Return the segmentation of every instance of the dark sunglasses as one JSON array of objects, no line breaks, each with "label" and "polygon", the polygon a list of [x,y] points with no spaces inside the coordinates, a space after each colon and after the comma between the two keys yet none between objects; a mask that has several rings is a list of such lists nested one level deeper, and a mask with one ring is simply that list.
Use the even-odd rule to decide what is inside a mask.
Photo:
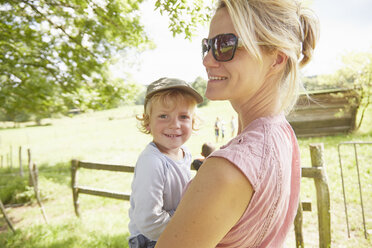
[{"label": "dark sunglasses", "polygon": [[206,56],[210,49],[212,49],[212,54],[216,61],[223,62],[229,61],[233,59],[235,52],[237,48],[243,46],[243,45],[240,39],[233,34],[232,33],[228,33],[226,34],[220,34],[210,39],[206,39],[206,38],[202,40],[202,54],[203,60],[205,56]]}]

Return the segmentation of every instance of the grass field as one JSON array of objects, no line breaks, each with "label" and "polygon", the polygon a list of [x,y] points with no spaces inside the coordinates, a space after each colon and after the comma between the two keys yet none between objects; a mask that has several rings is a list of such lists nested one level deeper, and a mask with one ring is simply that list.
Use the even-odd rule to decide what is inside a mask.
[{"label": "grass field", "polygon": [[[141,112],[142,106],[129,106],[116,109],[43,121],[44,126],[23,126],[19,128],[0,128],[0,153],[3,157],[3,168],[0,168],[0,188],[15,178],[8,173],[18,171],[18,148],[22,146],[22,160],[25,167],[27,160],[27,149],[31,149],[32,159],[39,167],[39,184],[49,224],[45,224],[35,200],[28,204],[18,207],[7,208],[6,210],[17,230],[15,234],[8,230],[5,221],[0,217],[0,247],[20,247],[25,248],[58,247],[127,247],[128,228],[128,202],[85,195],[80,195],[80,205],[81,219],[76,218],[74,213],[70,183],[70,159],[76,158],[90,161],[134,165],[137,157],[147,143],[151,140],[150,136],[138,132],[135,115]],[[366,119],[361,129],[355,134],[313,138],[299,138],[303,166],[310,166],[309,143],[324,143],[326,168],[331,195],[331,211],[332,247],[372,247],[371,239],[364,238],[359,192],[352,146],[343,146],[341,150],[347,196],[351,238],[347,238],[347,234],[337,147],[340,142],[349,141],[372,141],[372,107],[366,113]],[[226,134],[225,143],[230,137],[229,121],[234,113],[230,105],[225,102],[211,102],[208,106],[200,109],[199,114],[203,120],[201,127],[186,144],[190,149],[194,157],[199,156],[201,146],[205,141],[214,142],[213,124],[217,115],[226,121]],[[81,170],[79,177],[79,184],[119,191],[130,191],[131,174]],[[367,229],[371,232],[372,226],[372,145],[358,146],[359,162]],[[306,247],[318,247],[318,230],[314,182],[309,179],[302,179],[301,198],[310,200],[313,205],[313,212],[304,212],[304,235]],[[285,247],[295,247],[293,231],[288,237]],[[9,169],[6,157],[12,149],[13,170]],[[221,146],[224,142],[220,141],[217,145]]]}]

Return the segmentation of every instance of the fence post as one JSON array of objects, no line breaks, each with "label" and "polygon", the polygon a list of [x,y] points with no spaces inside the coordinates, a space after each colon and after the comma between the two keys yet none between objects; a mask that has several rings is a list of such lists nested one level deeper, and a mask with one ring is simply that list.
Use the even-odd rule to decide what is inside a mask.
[{"label": "fence post", "polygon": [[28,156],[28,160],[29,176],[29,183],[28,183],[31,188],[33,186],[33,182],[31,172],[32,174],[31,166],[32,168],[31,164],[32,166],[31,150],[29,149],[27,149]]},{"label": "fence post", "polygon": [[46,224],[48,224],[48,219],[45,212],[43,204],[42,204],[40,195],[38,187],[38,170],[35,163],[34,162],[33,167],[31,167],[31,163],[28,164],[31,177],[32,183],[34,190],[35,196],[37,200],[38,204]]},{"label": "fence post", "polygon": [[331,245],[331,233],[330,210],[330,200],[329,189],[327,181],[327,176],[325,171],[324,154],[324,146],[322,142],[318,144],[310,144],[310,151],[311,161],[312,167],[321,168],[321,177],[315,178],[314,179],[315,186],[316,190],[317,202],[318,220],[319,238],[319,248],[329,248]]},{"label": "fence post", "polygon": [[23,177],[23,173],[22,158],[22,146],[19,146],[19,164],[20,172],[20,176]]},{"label": "fence post", "polygon": [[76,186],[77,178],[77,173],[78,165],[79,161],[74,159],[71,162],[71,183],[73,199],[73,202],[76,216],[80,218],[79,209],[78,193],[77,190],[78,190]]},{"label": "fence post", "polygon": [[10,153],[9,152],[10,156],[9,154],[10,160],[9,159],[10,162],[10,167],[12,170],[13,164],[13,160],[12,151],[12,147],[10,144],[10,151],[9,149]]},{"label": "fence post", "polygon": [[38,189],[38,169],[36,163],[33,163],[32,171],[33,179],[34,179],[33,181],[34,187],[37,187]]},{"label": "fence post", "polygon": [[6,213],[5,208],[0,198],[0,206],[1,212],[2,212],[4,217],[6,221],[6,222],[12,231],[15,232],[15,230],[12,224],[10,219],[9,218]]},{"label": "fence post", "polygon": [[299,204],[294,222],[295,235],[296,243],[296,248],[300,248],[298,247],[304,248],[304,243],[302,230],[303,222],[303,210],[301,200],[299,200]]}]

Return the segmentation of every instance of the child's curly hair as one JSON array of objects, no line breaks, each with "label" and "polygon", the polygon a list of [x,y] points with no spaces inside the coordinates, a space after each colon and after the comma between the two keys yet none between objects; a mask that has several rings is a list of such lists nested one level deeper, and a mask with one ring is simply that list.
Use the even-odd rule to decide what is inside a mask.
[{"label": "child's curly hair", "polygon": [[[137,114],[136,118],[140,123],[139,127],[140,131],[146,134],[150,134],[151,133],[148,127],[150,123],[150,118],[152,111],[152,107],[153,103],[160,103],[165,106],[176,106],[179,104],[185,104],[191,108],[196,109],[197,102],[194,96],[189,93],[179,89],[169,89],[167,90],[159,91],[152,96],[148,99],[146,99],[144,106],[144,112],[141,116]],[[199,118],[194,110],[192,118],[192,128],[194,131],[198,130],[197,125],[198,127],[198,122]]]}]

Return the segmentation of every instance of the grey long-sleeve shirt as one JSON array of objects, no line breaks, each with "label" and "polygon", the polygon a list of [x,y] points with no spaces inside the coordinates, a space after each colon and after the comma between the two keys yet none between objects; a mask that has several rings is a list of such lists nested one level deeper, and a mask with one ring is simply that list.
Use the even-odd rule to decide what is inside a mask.
[{"label": "grey long-sleeve shirt", "polygon": [[181,161],[176,161],[161,153],[152,141],[146,147],[139,157],[136,164],[132,186],[132,190],[130,200],[129,216],[130,220],[129,224],[130,238],[142,234],[152,240],[157,240],[179,204],[184,188],[191,179],[190,167],[192,159],[189,150],[184,146],[180,147],[184,152],[184,157]]}]

